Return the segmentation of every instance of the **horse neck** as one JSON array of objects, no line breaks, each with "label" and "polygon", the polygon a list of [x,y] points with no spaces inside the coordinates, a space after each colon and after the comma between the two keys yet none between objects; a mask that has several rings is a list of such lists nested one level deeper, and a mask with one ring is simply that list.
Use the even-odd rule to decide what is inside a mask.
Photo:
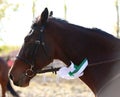
[{"label": "horse neck", "polygon": [[[117,39],[111,36],[110,37],[110,39],[99,33],[101,32],[97,32],[97,29],[96,31],[77,26],[72,25],[72,26],[67,25],[55,33],[56,35],[55,41],[57,44],[57,52],[56,50],[59,59],[62,59],[65,63],[69,63],[68,59],[69,60],[72,60],[74,63],[79,64],[83,59],[83,58],[87,57],[88,58],[90,63],[94,63],[99,61],[108,60],[111,58],[115,58],[115,57],[119,56],[120,52],[119,50],[120,46],[120,40]],[[108,36],[110,36],[109,35],[105,34]]]},{"label": "horse neck", "polygon": [[[93,31],[90,31],[87,29],[80,28],[75,26],[76,27],[71,26],[73,27],[62,27],[65,29],[60,29],[60,30],[56,32],[58,33],[54,33],[55,38],[56,37],[54,41],[55,41],[57,46],[56,47],[56,51],[55,58],[62,60],[66,65],[70,65],[70,60],[74,62],[75,64],[79,64],[83,59],[83,58],[87,57],[89,61],[89,63],[99,62],[105,60],[109,60],[109,58],[115,58],[119,56],[120,58],[120,50],[119,52],[120,44],[120,40],[119,40],[115,38],[110,36],[111,38],[111,40],[108,39],[108,40],[103,36],[99,34],[99,32],[97,33]],[[92,90],[95,93],[99,91],[99,90],[103,84],[105,77],[99,72],[103,71],[107,77],[107,75],[110,72],[106,73],[106,71],[110,71],[110,70],[112,66],[109,65],[109,69],[108,67],[100,67],[104,65],[102,64],[101,66],[101,64],[98,66],[92,66],[87,68],[85,72],[85,75],[82,77],[81,78]],[[99,80],[98,80],[100,76],[104,79]],[[79,30],[84,29],[81,31]],[[118,53],[115,53],[116,52]]]}]

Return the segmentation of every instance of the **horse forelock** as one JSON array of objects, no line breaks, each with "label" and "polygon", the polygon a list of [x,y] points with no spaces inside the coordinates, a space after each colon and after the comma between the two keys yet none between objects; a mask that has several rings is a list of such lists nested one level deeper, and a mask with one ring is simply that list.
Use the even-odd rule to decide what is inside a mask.
[{"label": "horse forelock", "polygon": [[36,23],[40,22],[40,20],[41,16],[37,16],[39,17],[34,18],[32,22],[33,24]]}]

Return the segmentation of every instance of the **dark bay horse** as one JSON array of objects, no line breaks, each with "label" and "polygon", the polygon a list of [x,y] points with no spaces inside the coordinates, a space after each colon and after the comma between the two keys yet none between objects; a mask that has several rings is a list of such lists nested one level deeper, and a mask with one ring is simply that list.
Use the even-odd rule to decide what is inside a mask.
[{"label": "dark bay horse", "polygon": [[2,90],[2,97],[5,97],[5,94],[7,90],[9,90],[11,94],[15,97],[19,97],[19,96],[14,90],[11,85],[10,81],[8,77],[9,68],[6,61],[4,60],[2,60],[4,59],[0,57],[0,82]]},{"label": "dark bay horse", "polygon": [[10,72],[10,77],[13,81],[15,85],[23,87],[28,86],[30,81],[36,74],[50,63],[55,59],[58,59],[62,61],[68,66],[70,65],[70,61],[74,62],[76,64],[80,64],[81,61],[85,58],[87,58],[89,62],[88,66],[84,72],[84,74],[80,79],[84,81],[90,88],[94,93],[96,97],[119,97],[120,93],[120,43],[120,39],[117,38],[99,29],[95,28],[92,29],[79,26],[69,23],[66,21],[49,16],[49,13],[47,8],[45,8],[45,9],[42,13],[33,23],[30,30],[29,34],[25,37],[23,46],[22,47],[14,63],[14,65]]}]

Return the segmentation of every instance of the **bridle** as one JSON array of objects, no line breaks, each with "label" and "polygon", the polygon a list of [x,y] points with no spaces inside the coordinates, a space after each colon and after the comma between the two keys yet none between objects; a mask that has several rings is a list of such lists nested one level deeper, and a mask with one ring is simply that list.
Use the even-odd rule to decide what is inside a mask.
[{"label": "bridle", "polygon": [[[39,48],[41,46],[42,49],[45,55],[48,60],[51,60],[51,58],[47,53],[46,46],[45,48],[45,43],[43,39],[43,34],[45,27],[45,25],[41,26],[40,28],[34,27],[33,26],[32,30],[38,30],[39,32],[38,38],[35,40],[34,44],[34,48],[32,52],[31,58],[31,62],[25,58],[20,56],[19,54],[16,58],[22,61],[26,64],[30,65],[30,68],[26,70],[25,75],[26,76],[30,77],[30,78],[34,76],[35,74],[40,72],[42,70],[34,70],[34,68],[36,64],[35,59],[36,59],[36,55]],[[52,71],[56,71],[56,69],[52,68],[47,70],[50,71],[48,70]]]}]

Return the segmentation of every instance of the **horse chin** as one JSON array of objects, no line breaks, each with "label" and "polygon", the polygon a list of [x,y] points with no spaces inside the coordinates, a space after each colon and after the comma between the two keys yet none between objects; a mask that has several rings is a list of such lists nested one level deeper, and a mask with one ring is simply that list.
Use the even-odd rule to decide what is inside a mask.
[{"label": "horse chin", "polygon": [[13,78],[15,79],[12,79],[14,85],[21,87],[25,87],[29,86],[30,80],[31,79],[25,76],[22,76],[22,78],[17,79]]},{"label": "horse chin", "polygon": [[20,81],[16,82],[12,82],[15,83],[13,84],[19,87],[25,87],[29,86],[29,82],[24,82],[20,83]]}]

